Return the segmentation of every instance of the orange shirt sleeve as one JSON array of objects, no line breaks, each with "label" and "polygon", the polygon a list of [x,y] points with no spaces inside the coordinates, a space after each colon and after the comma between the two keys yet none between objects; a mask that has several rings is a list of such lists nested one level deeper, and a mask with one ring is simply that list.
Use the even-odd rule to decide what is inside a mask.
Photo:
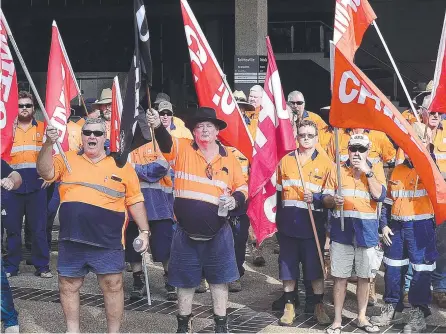
[{"label": "orange shirt sleeve", "polygon": [[[52,179],[45,179],[45,181],[52,182],[56,181],[60,181],[63,175],[66,173],[67,169],[64,161],[61,155],[57,154],[58,155],[53,156],[54,176]],[[71,168],[74,166],[70,166]]]},{"label": "orange shirt sleeve", "polygon": [[125,181],[126,190],[125,195],[125,202],[126,206],[130,206],[140,202],[144,202],[144,198],[140,188],[140,185],[138,177],[135,171],[132,166],[127,162],[125,166],[124,166],[126,178]]}]

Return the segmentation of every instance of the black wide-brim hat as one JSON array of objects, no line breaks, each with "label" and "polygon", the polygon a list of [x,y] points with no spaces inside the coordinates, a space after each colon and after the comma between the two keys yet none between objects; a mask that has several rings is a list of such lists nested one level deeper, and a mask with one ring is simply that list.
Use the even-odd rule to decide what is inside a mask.
[{"label": "black wide-brim hat", "polygon": [[217,118],[215,109],[208,107],[199,107],[192,116],[187,119],[185,123],[186,127],[192,132],[194,129],[197,123],[204,122],[211,122],[217,126],[219,130],[223,130],[227,127],[227,123],[224,121]]}]

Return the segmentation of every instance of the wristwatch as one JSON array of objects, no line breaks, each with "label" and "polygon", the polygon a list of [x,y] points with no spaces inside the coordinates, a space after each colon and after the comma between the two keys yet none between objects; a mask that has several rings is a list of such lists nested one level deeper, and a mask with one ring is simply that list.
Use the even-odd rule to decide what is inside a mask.
[{"label": "wristwatch", "polygon": [[143,233],[148,234],[149,238],[151,235],[151,234],[150,230],[141,230],[140,233]]},{"label": "wristwatch", "polygon": [[374,172],[373,171],[369,171],[371,172],[365,174],[367,178],[370,178],[374,176]]}]

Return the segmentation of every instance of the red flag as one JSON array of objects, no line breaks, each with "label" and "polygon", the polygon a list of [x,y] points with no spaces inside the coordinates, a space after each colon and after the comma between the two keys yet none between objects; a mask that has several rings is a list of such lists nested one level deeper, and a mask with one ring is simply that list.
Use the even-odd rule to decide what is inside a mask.
[{"label": "red flag", "polygon": [[[70,102],[78,93],[74,76],[72,74],[71,66],[56,23],[53,20],[52,31],[52,36],[48,67],[46,94],[46,103],[45,107],[52,126],[58,130],[59,136],[59,141],[64,151],[69,150],[68,140],[67,123],[71,113]],[[55,150],[57,151],[56,145]]]},{"label": "red flag", "polygon": [[251,220],[251,223],[259,245],[266,238],[277,231],[275,222],[276,208],[276,169],[281,159],[290,152],[296,150],[296,144],[291,123],[289,117],[278,71],[273,51],[268,37],[267,36],[268,63],[261,109],[260,110],[258,126],[254,146],[249,183],[249,204],[247,212]]},{"label": "red flag", "polygon": [[399,146],[408,154],[425,186],[434,208],[437,224],[443,223],[446,219],[446,184],[434,161],[413,130],[411,126],[395,107],[373,83],[345,56],[335,47],[332,100],[330,114],[330,124],[336,127],[351,128],[366,128],[385,132]]},{"label": "red flag", "polygon": [[8,45],[8,40],[6,28],[7,24],[6,19],[1,11],[0,38],[0,73],[1,77],[0,88],[0,108],[1,156],[3,160],[10,161],[10,153],[13,145],[14,131],[14,123],[18,114],[18,94],[17,77],[12,55]]},{"label": "red flag", "polygon": [[231,91],[225,83],[223,78],[225,77],[188,3],[186,0],[181,0],[181,6],[185,29],[185,32],[190,55],[192,72],[195,80],[195,86],[200,106],[213,107],[216,111],[217,117],[223,120],[228,124],[227,128],[219,132],[219,139],[226,145],[237,148],[246,157],[251,161],[252,153],[252,140],[241,113]]},{"label": "red flag", "polygon": [[446,113],[446,59],[445,55],[446,51],[446,14],[445,16],[442,33],[439,48],[434,78],[434,83],[431,98],[431,102],[429,108],[430,111]]},{"label": "red flag", "polygon": [[111,120],[110,139],[110,152],[118,152],[120,145],[119,141],[120,139],[120,130],[121,118],[123,106],[122,100],[118,78],[116,75],[113,80],[112,93]]},{"label": "red flag", "polygon": [[335,44],[344,54],[349,59],[353,61],[354,56],[362,41],[364,33],[372,22],[376,19],[376,15],[367,0],[336,0],[334,24],[334,32],[333,39]]}]

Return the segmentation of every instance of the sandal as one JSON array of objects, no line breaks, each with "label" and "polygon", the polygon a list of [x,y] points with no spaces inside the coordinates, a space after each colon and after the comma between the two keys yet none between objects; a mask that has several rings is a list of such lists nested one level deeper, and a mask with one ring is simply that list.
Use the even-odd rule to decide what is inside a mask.
[{"label": "sandal", "polygon": [[362,324],[361,325],[358,321],[356,324],[357,328],[362,330],[368,333],[376,333],[380,331],[379,327],[370,323],[370,322]]},{"label": "sandal", "polygon": [[332,326],[331,326],[327,328],[326,331],[327,334],[341,334],[342,332],[342,328],[341,326],[333,328]]}]

